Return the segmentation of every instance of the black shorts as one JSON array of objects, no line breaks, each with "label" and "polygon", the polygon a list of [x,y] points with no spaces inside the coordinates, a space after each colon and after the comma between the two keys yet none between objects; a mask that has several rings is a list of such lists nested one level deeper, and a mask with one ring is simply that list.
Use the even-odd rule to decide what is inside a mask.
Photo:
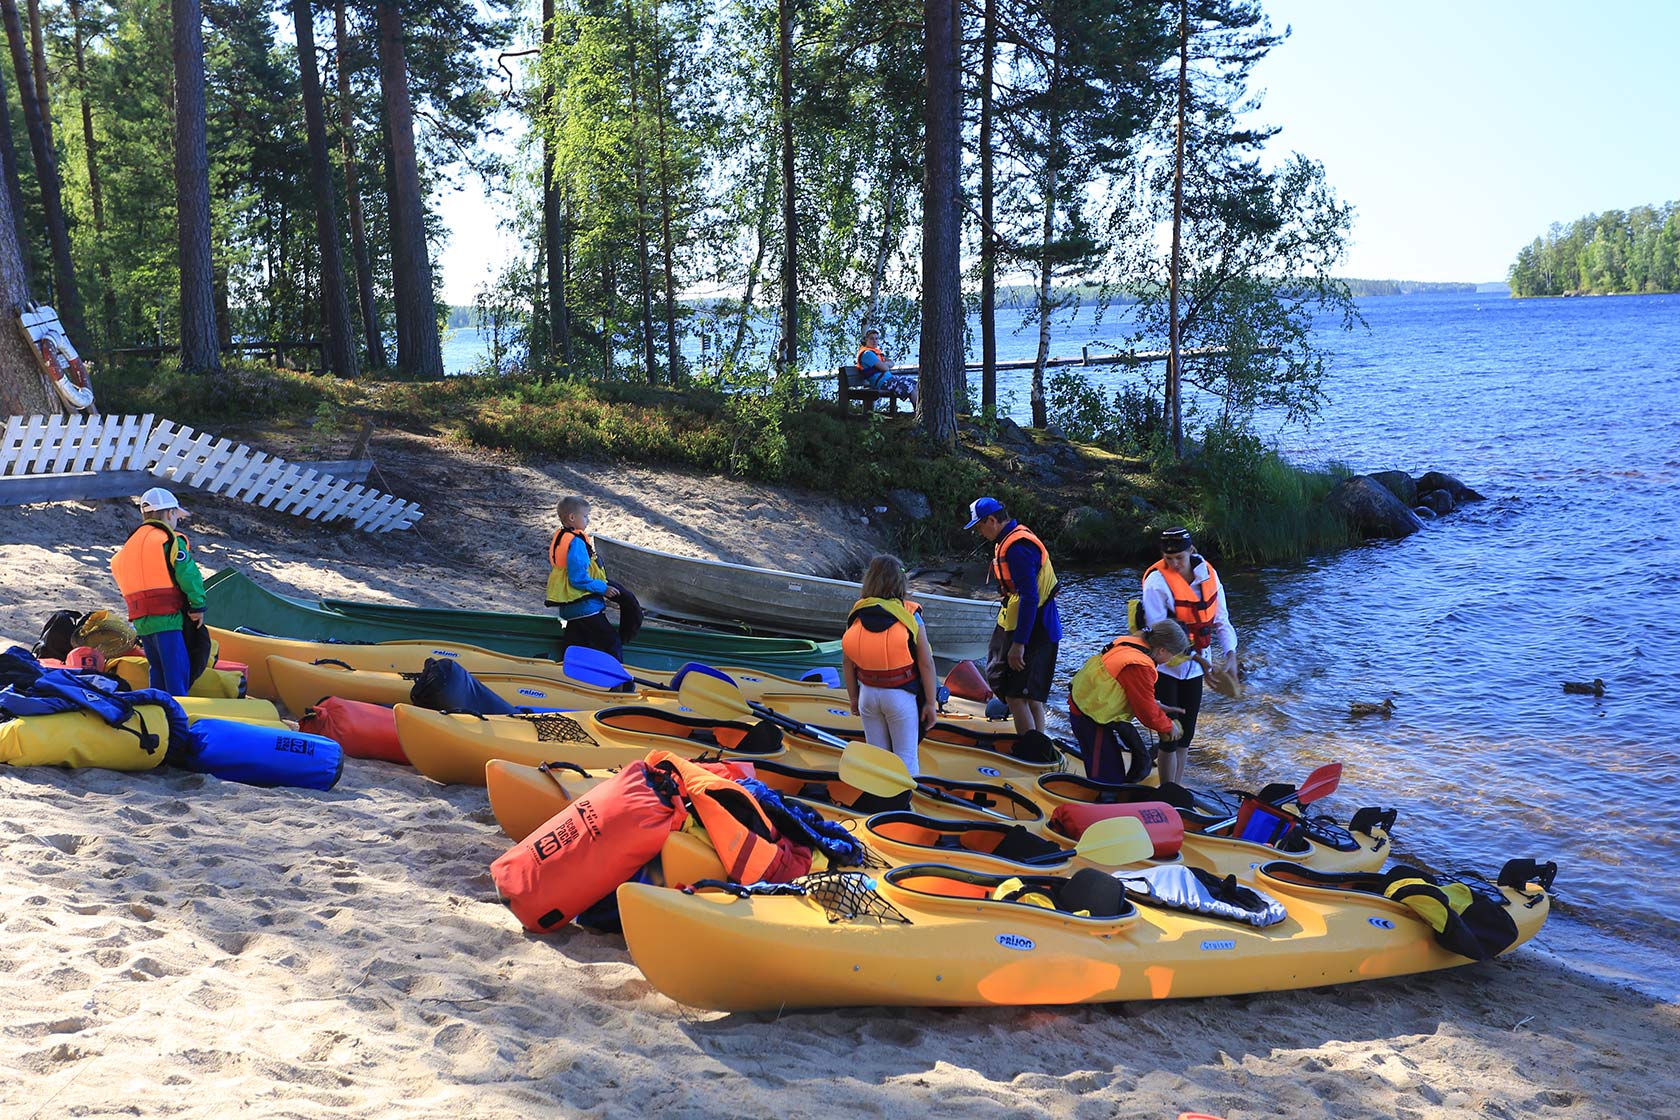
[{"label": "black shorts", "polygon": [[1049,700],[1060,643],[1048,640],[1044,626],[1035,626],[1024,651],[1025,669],[1017,671],[1009,666],[1007,657],[1012,633],[996,626],[988,649],[986,676],[988,685],[1002,699],[1022,698],[1043,703]]}]

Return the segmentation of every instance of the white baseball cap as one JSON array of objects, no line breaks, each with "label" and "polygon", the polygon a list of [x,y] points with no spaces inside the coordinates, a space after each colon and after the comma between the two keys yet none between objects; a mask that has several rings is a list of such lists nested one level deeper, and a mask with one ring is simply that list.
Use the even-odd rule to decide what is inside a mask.
[{"label": "white baseball cap", "polygon": [[174,494],[170,490],[160,487],[154,487],[145,491],[139,498],[139,503],[143,509],[147,509],[155,511],[163,511],[182,508]]}]

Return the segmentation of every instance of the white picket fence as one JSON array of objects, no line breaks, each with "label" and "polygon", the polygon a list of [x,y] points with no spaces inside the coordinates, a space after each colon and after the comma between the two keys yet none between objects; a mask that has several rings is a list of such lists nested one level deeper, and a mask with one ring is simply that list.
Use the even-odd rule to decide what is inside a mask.
[{"label": "white picket fence", "polygon": [[321,472],[167,420],[157,421],[151,416],[15,416],[8,419],[0,445],[0,478],[136,471],[154,476],[163,484],[197,489],[316,520],[350,519],[358,529],[379,533],[410,527],[423,515],[417,505],[335,475]]}]

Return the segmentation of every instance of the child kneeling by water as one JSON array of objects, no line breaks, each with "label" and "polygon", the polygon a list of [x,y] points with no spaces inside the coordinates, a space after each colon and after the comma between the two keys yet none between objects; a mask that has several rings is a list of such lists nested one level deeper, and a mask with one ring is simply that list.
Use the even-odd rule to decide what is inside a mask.
[{"label": "child kneeling by water", "polygon": [[906,599],[907,585],[903,563],[893,555],[878,555],[871,560],[861,585],[861,596],[851,609],[843,639],[843,674],[853,714],[861,716],[867,743],[895,752],[914,775],[919,770],[918,747],[922,734],[934,725],[936,689],[933,660],[918,604]]}]

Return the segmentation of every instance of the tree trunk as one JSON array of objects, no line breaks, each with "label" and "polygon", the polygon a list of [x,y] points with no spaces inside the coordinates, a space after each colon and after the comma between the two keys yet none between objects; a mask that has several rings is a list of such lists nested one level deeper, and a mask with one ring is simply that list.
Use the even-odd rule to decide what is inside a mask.
[{"label": "tree trunk", "polygon": [[[1045,174],[1042,198],[1041,252],[1037,299],[1038,327],[1038,344],[1031,376],[1031,425],[1038,430],[1048,426],[1044,376],[1050,345],[1053,285],[1055,217],[1058,183],[1058,152],[1060,141],[1060,115],[1052,110],[1047,114],[1045,133],[1047,138]],[[1061,40],[1053,39],[1047,99],[1053,104],[1059,93],[1059,64]]]},{"label": "tree trunk", "polygon": [[996,371],[997,353],[996,320],[996,265],[998,245],[994,222],[994,180],[993,127],[994,65],[997,46],[996,0],[985,0],[980,88],[979,161],[981,221],[980,240],[980,320],[982,345],[981,410],[983,415],[995,416],[997,405]]},{"label": "tree trunk", "polygon": [[1169,271],[1169,350],[1164,406],[1170,426],[1170,436],[1175,456],[1183,457],[1181,340],[1178,310],[1180,281],[1186,114],[1188,109],[1188,45],[1189,39],[1188,0],[1179,0],[1179,29],[1180,64],[1177,93],[1177,112],[1175,146],[1172,232]]},{"label": "tree trunk", "polygon": [[776,358],[779,374],[790,375],[797,370],[799,327],[798,242],[792,100],[792,44],[793,0],[778,0],[779,114],[780,113],[784,250],[782,277],[782,303],[781,346]]},{"label": "tree trunk", "polygon": [[351,227],[353,255],[356,269],[359,303],[370,368],[381,369],[388,365],[373,287],[370,257],[367,243],[362,201],[359,188],[353,103],[350,76],[345,64],[349,49],[345,0],[335,0],[335,33],[339,120],[347,206]]},{"label": "tree trunk", "polygon": [[[28,287],[28,242],[23,222],[23,200],[11,123],[10,112],[0,113],[0,172],[4,177],[4,189],[7,195],[7,207],[13,219],[13,231],[20,253],[20,266],[24,271],[24,286]],[[9,104],[3,72],[4,68],[0,66],[0,104]]]},{"label": "tree trunk", "polygon": [[49,141],[53,140],[53,125],[44,49],[44,36],[39,4],[39,0],[28,0],[31,37],[31,55],[35,93],[41,111],[44,128]]},{"label": "tree trunk", "polygon": [[[541,98],[544,123],[542,146],[543,170],[543,242],[545,248],[550,347],[547,359],[550,364],[555,360],[555,347],[568,365],[571,357],[570,326],[566,303],[565,268],[560,193],[555,184],[553,143],[550,133],[556,95],[553,82],[543,75]],[[545,53],[551,49],[553,41],[554,0],[542,0],[542,42]]]},{"label": "tree trunk", "polygon": [[878,328],[879,300],[892,243],[898,239],[897,220],[897,210],[901,192],[896,174],[888,178],[889,185],[886,194],[886,206],[883,216],[875,263],[871,273],[871,284],[865,316],[860,331],[860,335],[873,327]]},{"label": "tree trunk", "polygon": [[214,273],[211,248],[212,235],[206,142],[205,77],[200,0],[172,0],[173,54],[176,94],[175,119],[175,174],[181,305],[181,368],[192,373],[219,373],[221,368],[218,345]]},{"label": "tree trunk", "polygon": [[570,291],[570,280],[573,273],[573,226],[569,191],[562,194],[562,210],[560,226],[561,245],[563,252],[563,264],[560,278],[561,306],[565,312],[562,322],[564,332],[561,339],[562,358],[569,370],[574,358],[573,334],[571,328],[571,318],[564,302],[564,294]]},{"label": "tree trunk", "polygon": [[960,182],[962,112],[957,37],[960,27],[958,0],[924,0],[924,38],[926,166],[924,192],[921,329],[919,365],[921,421],[936,447],[952,450],[956,442],[955,392],[962,378],[963,338],[961,311],[961,247]]},{"label": "tree trunk", "polygon": [[62,202],[62,194],[55,154],[47,128],[15,0],[0,0],[0,16],[4,17],[20,97],[40,185],[54,269],[57,309],[72,339],[85,337],[85,325],[75,277],[72,253]]},{"label": "tree trunk", "polygon": [[659,156],[658,161],[659,185],[661,200],[661,245],[663,258],[664,304],[667,356],[667,379],[670,384],[677,385],[681,370],[677,325],[677,307],[674,278],[673,198],[671,188],[667,128],[668,109],[666,86],[669,77],[669,62],[655,46],[655,54],[659,93],[656,102]]},{"label": "tree trunk", "polygon": [[[85,55],[86,40],[83,32],[82,13],[82,0],[68,0],[71,17],[77,92],[79,96],[85,159],[96,237],[98,241],[96,260],[101,287],[101,310],[100,337],[107,346],[115,336],[116,326],[115,298],[105,240],[105,221],[102,184],[99,171],[98,144],[93,125],[91,106],[87,93]],[[9,120],[4,145],[10,158]]]},{"label": "tree trunk", "polygon": [[354,377],[358,371],[354,332],[346,287],[334,196],[335,188],[329,160],[322,91],[316,62],[312,0],[292,0],[292,5],[310,162],[311,187],[315,196],[317,238],[320,249],[321,307],[326,333],[323,355],[326,368],[344,377]]},{"label": "tree trunk", "polygon": [[441,379],[443,371],[432,275],[424,223],[424,205],[419,176],[401,18],[396,0],[378,0],[377,12],[380,71],[392,162],[390,212],[398,353],[397,369],[410,376]]},{"label": "tree trunk", "polygon": [[0,416],[40,414],[55,410],[32,350],[16,326],[16,316],[31,300],[28,276],[24,266],[23,245],[16,235],[18,224],[12,211],[12,200],[7,191],[0,191],[0,313],[13,322],[0,324]]},{"label": "tree trunk", "polygon": [[743,348],[753,300],[760,277],[770,235],[770,223],[774,208],[775,164],[767,152],[765,181],[755,226],[757,243],[755,255],[747,274],[733,342],[726,356],[720,363],[721,370],[726,373],[734,368]]},{"label": "tree trunk", "polygon": [[626,0],[624,7],[624,27],[629,45],[629,77],[631,125],[634,142],[634,173],[636,206],[635,227],[638,284],[644,370],[649,385],[658,383],[653,326],[650,250],[646,219],[649,199],[646,187],[646,162],[640,113],[640,73],[637,48],[639,34],[630,0]]}]

